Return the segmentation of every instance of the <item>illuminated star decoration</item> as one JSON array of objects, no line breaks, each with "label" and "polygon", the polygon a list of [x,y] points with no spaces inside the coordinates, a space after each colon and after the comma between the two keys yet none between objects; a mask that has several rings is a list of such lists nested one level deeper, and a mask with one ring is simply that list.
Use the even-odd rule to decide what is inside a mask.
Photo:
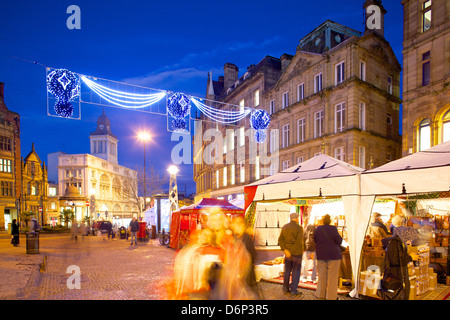
[{"label": "illuminated star decoration", "polygon": [[266,111],[259,109],[256,110],[252,112],[250,120],[252,128],[256,131],[254,136],[256,142],[261,143],[265,141],[267,137],[266,133],[265,131],[268,126],[270,122],[270,117]]},{"label": "illuminated star decoration", "polygon": [[56,99],[54,108],[57,115],[63,117],[68,118],[73,115],[73,107],[71,103],[79,94],[80,81],[78,77],[72,72],[65,69],[56,69],[48,74],[47,79],[47,88],[48,92],[52,94]]},{"label": "illuminated star decoration", "polygon": [[167,110],[170,116],[171,116],[175,119],[172,122],[173,130],[179,132],[185,132],[187,129],[187,123],[184,118],[189,114],[190,110],[190,99],[187,95],[180,93],[174,93],[167,97]]}]

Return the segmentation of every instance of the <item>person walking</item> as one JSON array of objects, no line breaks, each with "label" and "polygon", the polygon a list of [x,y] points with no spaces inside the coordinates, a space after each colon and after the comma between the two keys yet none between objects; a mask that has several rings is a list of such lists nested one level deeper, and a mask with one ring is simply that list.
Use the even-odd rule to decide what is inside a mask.
[{"label": "person walking", "polygon": [[12,221],[11,228],[12,242],[13,246],[17,247],[19,243],[19,226],[16,219],[13,219]]},{"label": "person walking", "polygon": [[[303,262],[301,272],[301,282],[305,282],[310,281],[316,284],[317,280],[317,268],[316,251],[315,253],[316,247],[314,239],[315,226],[309,223],[309,217],[304,219],[305,233],[305,250],[303,258]],[[312,268],[312,272],[311,277],[308,277],[308,272],[310,265],[309,261],[313,264]]]},{"label": "person walking", "polygon": [[323,218],[323,225],[317,227],[314,237],[316,245],[316,250],[318,274],[318,282],[316,292],[316,297],[325,300],[337,300],[338,277],[340,264],[342,257],[342,252],[340,246],[343,240],[335,226],[330,225],[331,221],[330,217],[327,213]]},{"label": "person walking", "polygon": [[134,239],[135,245],[137,245],[137,233],[139,230],[139,224],[136,218],[137,217],[133,217],[131,222],[130,223],[131,240],[131,244],[129,245],[133,245],[133,237]]},{"label": "person walking", "polygon": [[[280,248],[285,253],[284,264],[283,286],[282,289],[284,294],[302,295],[298,290],[298,286],[300,278],[300,272],[302,261],[302,257],[304,250],[304,242],[303,227],[299,225],[299,214],[295,213],[290,213],[290,222],[284,225],[282,229],[278,240]],[[291,273],[292,275],[292,280],[290,283]]]}]

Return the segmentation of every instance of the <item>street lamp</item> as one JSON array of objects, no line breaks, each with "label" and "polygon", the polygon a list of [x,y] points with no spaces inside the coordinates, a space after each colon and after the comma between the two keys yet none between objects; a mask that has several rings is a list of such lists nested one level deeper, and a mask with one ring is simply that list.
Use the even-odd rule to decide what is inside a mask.
[{"label": "street lamp", "polygon": [[144,177],[143,181],[144,189],[144,211],[146,208],[146,202],[147,204],[146,197],[146,169],[145,152],[146,142],[150,140],[151,139],[151,135],[146,131],[142,131],[138,133],[138,139],[144,142]]}]

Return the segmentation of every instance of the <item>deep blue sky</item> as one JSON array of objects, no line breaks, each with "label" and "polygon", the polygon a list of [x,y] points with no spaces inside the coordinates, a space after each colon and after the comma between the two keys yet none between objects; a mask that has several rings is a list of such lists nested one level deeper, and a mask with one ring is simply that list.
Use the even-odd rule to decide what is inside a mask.
[{"label": "deep blue sky", "polygon": [[[46,161],[48,153],[59,151],[73,154],[89,152],[89,134],[95,130],[97,117],[104,111],[101,106],[81,104],[81,121],[47,116],[45,68],[22,60],[36,61],[46,66],[57,68],[65,68],[77,73],[204,97],[206,90],[207,71],[212,71],[214,79],[223,74],[223,65],[230,61],[240,68],[240,77],[250,64],[256,64],[267,55],[279,57],[284,53],[294,54],[299,40],[327,19],[337,22],[359,31],[364,31],[363,8],[364,0],[333,1],[327,0],[306,1],[300,0],[270,1],[262,0],[220,0],[108,1],[53,0],[49,1],[5,1],[0,8],[0,82],[5,82],[5,100],[7,107],[21,115],[21,147],[23,156],[27,156],[33,142],[42,160]],[[170,153],[175,143],[171,141],[164,117],[114,108],[104,108],[112,124],[112,130],[119,140],[119,164],[135,169],[143,164],[143,146],[136,138],[136,130],[147,128],[154,137],[147,154],[147,167],[151,164],[163,173],[171,162]],[[393,48],[398,60],[402,63],[402,48],[403,12],[400,0],[382,1],[388,12],[385,18],[385,36]],[[66,27],[67,7],[74,4],[81,8],[81,30],[70,30]],[[178,179],[180,190],[187,184],[188,192],[196,192],[191,165],[182,165]]]}]

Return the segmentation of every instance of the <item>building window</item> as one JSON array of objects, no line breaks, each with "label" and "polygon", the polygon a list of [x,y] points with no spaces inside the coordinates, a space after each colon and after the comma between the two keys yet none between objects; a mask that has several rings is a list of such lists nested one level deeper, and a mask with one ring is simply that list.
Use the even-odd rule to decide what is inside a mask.
[{"label": "building window", "polygon": [[337,85],[343,82],[345,78],[345,62],[343,61],[341,62],[335,66],[335,85]]},{"label": "building window", "polygon": [[345,126],[345,103],[341,103],[335,106],[335,133],[341,132],[344,130]]},{"label": "building window", "polygon": [[230,133],[229,139],[227,140],[229,144],[229,146],[228,150],[234,150],[234,143],[235,137],[234,130],[230,130],[229,135]]},{"label": "building window", "polygon": [[49,194],[47,195],[52,196],[56,196],[57,194],[57,190],[56,192],[57,188],[55,187],[49,187]]},{"label": "building window", "polygon": [[289,167],[290,162],[289,160],[285,160],[284,162],[283,160],[282,166],[282,170],[287,170],[290,166]]},{"label": "building window", "polygon": [[227,167],[224,167],[223,170],[223,186],[226,187],[227,185],[228,180],[227,177]]},{"label": "building window", "polygon": [[419,126],[419,137],[418,141],[419,145],[419,151],[422,151],[430,148],[431,146],[431,127],[430,125],[431,123],[429,119],[426,119],[422,120]]},{"label": "building window", "polygon": [[0,137],[0,150],[11,151],[11,139],[6,137]]},{"label": "building window", "polygon": [[271,163],[269,169],[269,175],[273,175],[277,172],[277,168],[276,163]]},{"label": "building window", "polygon": [[12,173],[11,172],[11,160],[5,159],[0,159],[0,172]]},{"label": "building window", "polygon": [[241,147],[245,145],[245,127],[240,127],[239,132],[239,146]]},{"label": "building window", "polygon": [[338,147],[340,148],[335,148],[335,155],[334,157],[339,160],[344,161],[345,161],[345,148],[343,147]]},{"label": "building window", "polygon": [[12,196],[12,182],[3,181],[0,183],[1,189],[1,195],[4,196]]},{"label": "building window", "polygon": [[283,92],[282,99],[282,107],[283,109],[289,106],[289,92],[285,92],[284,94]]},{"label": "building window", "polygon": [[289,146],[289,124],[285,124],[287,125],[283,125],[282,130],[282,147],[285,148]]},{"label": "building window", "polygon": [[304,83],[302,83],[297,86],[297,101],[300,101],[304,99]]},{"label": "building window", "polygon": [[363,61],[361,61],[360,64],[360,79],[364,81],[366,81],[366,63]]},{"label": "building window", "polygon": [[255,107],[259,106],[260,102],[260,92],[258,88],[254,93],[254,107]]},{"label": "building window", "polygon": [[269,104],[269,112],[270,114],[274,114],[275,112],[275,100],[271,100]]},{"label": "building window", "polygon": [[394,93],[393,92],[393,80],[391,76],[388,76],[387,79],[387,92],[390,94]]},{"label": "building window", "polygon": [[366,104],[362,102],[361,101],[359,108],[359,128],[362,130],[366,130]]},{"label": "building window", "polygon": [[226,154],[227,152],[227,142],[228,144],[227,139],[228,141],[227,137],[229,137],[225,134],[223,141],[223,154]]},{"label": "building window", "polygon": [[447,111],[443,118],[443,126],[442,124],[443,135],[442,142],[445,142],[450,141],[450,110],[448,111]]},{"label": "building window", "polygon": [[244,183],[245,181],[245,160],[243,160],[239,162],[240,172],[240,183]]},{"label": "building window", "polygon": [[431,76],[430,67],[430,62],[431,58],[430,51],[426,51],[428,52],[423,53],[422,58],[422,86],[425,86],[430,84],[430,74]]},{"label": "building window", "polygon": [[219,189],[220,187],[219,171],[220,170],[217,170],[216,173],[216,188]]},{"label": "building window", "polygon": [[236,176],[235,168],[235,164],[232,164],[231,167],[231,171],[230,184],[233,185],[235,184],[235,174]]},{"label": "building window", "polygon": [[260,160],[259,156],[256,156],[255,165],[255,179],[258,180],[260,179]]},{"label": "building window", "polygon": [[300,156],[302,157],[297,157],[297,164],[299,164],[303,162],[304,162],[304,156]]},{"label": "building window", "polygon": [[431,11],[432,0],[427,0],[429,1],[425,1],[422,6],[422,32],[424,32],[430,29],[431,25],[432,17],[432,9]]},{"label": "building window", "polygon": [[388,125],[392,125],[392,115],[391,114],[387,114],[387,119],[386,117],[387,121],[386,119]]},{"label": "building window", "polygon": [[323,133],[324,117],[324,111],[322,110],[320,111],[315,113],[314,116],[314,138],[316,138],[321,137]]},{"label": "building window", "polygon": [[271,153],[275,152],[278,148],[277,139],[277,133],[278,129],[276,130],[271,130],[270,133],[270,151]]},{"label": "building window", "polygon": [[360,146],[359,149],[359,167],[363,169],[365,169],[365,147]]},{"label": "building window", "polygon": [[305,128],[306,122],[305,118],[302,118],[297,120],[297,144],[305,141]]},{"label": "building window", "polygon": [[322,73],[318,73],[314,78],[314,93],[316,93],[322,90]]}]

